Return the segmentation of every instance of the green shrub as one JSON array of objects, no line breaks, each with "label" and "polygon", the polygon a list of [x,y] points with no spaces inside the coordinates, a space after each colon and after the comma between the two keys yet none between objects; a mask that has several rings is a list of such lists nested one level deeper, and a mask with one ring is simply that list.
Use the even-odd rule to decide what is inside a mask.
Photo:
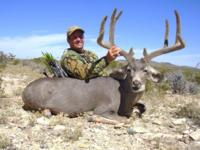
[{"label": "green shrub", "polygon": [[200,71],[198,72],[194,75],[195,80],[198,85],[200,85]]},{"label": "green shrub", "polygon": [[159,67],[155,67],[161,74],[165,74],[171,72],[173,70],[165,66],[161,66]]},{"label": "green shrub", "polygon": [[38,64],[43,64],[43,58],[41,57],[37,57],[39,58],[33,58],[32,61]]},{"label": "green shrub", "polygon": [[0,63],[0,72],[1,72],[5,69],[6,65],[5,63]]},{"label": "green shrub", "polygon": [[148,94],[156,93],[160,95],[160,96],[164,94],[169,90],[170,90],[170,85],[168,81],[163,81],[160,83],[155,83],[152,81],[147,80],[146,85],[145,93],[146,92]]},{"label": "green shrub", "polygon": [[13,65],[18,65],[20,63],[20,59],[14,59],[12,62]]},{"label": "green shrub", "polygon": [[185,69],[181,72],[183,72],[184,78],[188,81],[194,81],[194,71],[193,71],[190,69]]},{"label": "green shrub", "polygon": [[2,81],[3,81],[1,77],[0,78],[0,96],[1,98],[4,94],[4,91],[2,87]]}]

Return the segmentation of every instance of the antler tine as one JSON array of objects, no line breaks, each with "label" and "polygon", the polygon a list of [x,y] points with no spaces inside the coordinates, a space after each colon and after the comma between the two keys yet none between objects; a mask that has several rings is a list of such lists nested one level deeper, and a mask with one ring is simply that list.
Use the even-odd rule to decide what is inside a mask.
[{"label": "antler tine", "polygon": [[[115,45],[114,39],[116,38],[114,38],[115,32],[115,28],[117,20],[119,19],[122,14],[122,11],[120,11],[117,15],[117,9],[115,8],[113,12],[111,17],[110,28],[109,39],[110,43],[112,46]],[[128,54],[126,51],[122,50],[120,51],[120,55],[124,56],[129,63],[129,64],[133,64],[134,60],[133,56],[132,58],[133,52],[133,48],[131,48]]]},{"label": "antler tine", "polygon": [[176,40],[175,44],[170,47],[167,47],[168,40],[169,24],[167,20],[166,23],[166,28],[165,39],[164,48],[160,49],[157,50],[145,56],[144,57],[145,60],[149,61],[153,58],[159,56],[163,54],[169,53],[174,51],[179,50],[185,47],[185,44],[181,36],[181,24],[180,17],[177,11],[175,11],[176,19],[177,28],[176,31]]},{"label": "antler tine", "polygon": [[115,8],[112,14],[111,18],[110,27],[109,40],[111,44],[111,45],[115,45],[114,38],[115,30],[115,26],[117,21],[121,15],[122,13],[122,11],[119,12],[118,15],[116,15],[117,11],[117,9]]},{"label": "antler tine", "polygon": [[169,31],[169,23],[167,19],[165,23],[166,25],[165,37],[164,44],[164,48],[167,47],[168,47],[168,43]]},{"label": "antler tine", "polygon": [[128,53],[125,51],[124,50],[120,51],[120,55],[124,56],[125,58],[128,62],[128,64],[132,66],[133,68],[135,60],[133,56],[134,55],[133,48],[130,48],[129,53]]},{"label": "antler tine", "polygon": [[107,19],[107,16],[105,16],[102,21],[101,24],[100,28],[99,37],[97,39],[97,43],[101,46],[107,49],[108,49],[112,46],[111,45],[103,40],[104,36],[105,28],[105,23]]},{"label": "antler tine", "polygon": [[[114,44],[115,45],[114,41],[114,37],[115,27],[117,21],[122,14],[122,11],[119,12],[118,15],[116,15],[117,11],[117,9],[114,9],[114,10],[111,17],[110,28],[109,38],[109,42],[107,42],[103,40],[104,36],[105,29],[105,25],[107,18],[107,16],[104,17],[101,23],[99,35],[97,39],[97,43],[101,46],[107,49],[111,48]],[[129,53],[125,52],[127,51],[122,50],[120,51],[120,55],[125,57],[129,64],[133,64],[134,60],[133,56],[132,58],[133,53],[132,50],[133,52],[132,48],[131,48]]]},{"label": "antler tine", "polygon": [[179,36],[181,36],[181,24],[180,17],[179,13],[175,10],[176,20],[177,27],[176,32],[176,39],[175,43],[178,43],[179,41],[178,35]]}]

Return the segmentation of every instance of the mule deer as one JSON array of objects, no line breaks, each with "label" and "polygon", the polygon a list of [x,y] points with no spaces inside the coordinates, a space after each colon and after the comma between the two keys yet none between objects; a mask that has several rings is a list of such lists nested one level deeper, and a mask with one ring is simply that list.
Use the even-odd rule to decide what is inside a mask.
[{"label": "mule deer", "polygon": [[[104,123],[108,123],[115,124],[119,122],[124,121],[129,117],[130,117],[134,106],[136,104],[143,94],[145,89],[145,83],[147,77],[156,82],[158,82],[161,78],[161,74],[149,65],[149,61],[153,58],[162,54],[168,53],[179,49],[184,48],[185,45],[181,37],[180,17],[176,11],[177,26],[176,43],[172,47],[167,47],[167,36],[169,31],[169,27],[167,22],[166,30],[165,47],[154,52],[149,54],[144,49],[144,56],[141,60],[136,60],[132,57],[133,53],[132,48],[129,53],[123,50],[119,53],[126,58],[128,64],[115,72],[111,73],[111,77],[101,77],[90,79],[88,83],[83,80],[74,79],[70,78],[44,78],[34,81],[27,86],[24,91],[22,98],[24,102],[26,107],[30,109],[50,109],[53,113],[63,112],[69,114],[77,114],[88,111],[93,110],[94,114],[98,115],[98,117],[93,116],[91,121],[99,121]],[[110,25],[109,42],[103,41],[104,33],[104,28],[107,17],[104,18],[101,24],[99,36],[97,40],[98,44],[103,47],[108,49],[113,45],[115,45],[114,40],[114,35],[115,25],[117,21],[122,13],[122,10],[118,15],[116,8],[113,12]]]}]

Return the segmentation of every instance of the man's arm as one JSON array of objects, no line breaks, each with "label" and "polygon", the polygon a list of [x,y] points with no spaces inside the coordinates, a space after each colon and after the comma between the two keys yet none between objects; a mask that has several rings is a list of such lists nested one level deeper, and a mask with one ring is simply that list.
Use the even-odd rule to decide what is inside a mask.
[{"label": "man's arm", "polygon": [[106,56],[99,59],[98,60],[98,56],[94,53],[90,52],[87,53],[89,61],[80,56],[79,54],[71,50],[67,51],[65,51],[62,57],[61,61],[61,65],[64,70],[69,74],[69,76],[80,79],[87,79],[99,76],[107,76],[108,74],[104,70],[108,65],[108,64],[119,56],[119,52],[122,50],[120,48],[116,46],[112,46],[108,51],[107,55]]},{"label": "man's arm", "polygon": [[98,76],[105,76],[107,75],[105,71],[104,70],[108,63],[106,59],[106,57],[101,57],[103,58],[98,59],[97,55],[91,52],[87,53],[87,59],[89,59],[90,60],[86,60],[83,56],[82,58],[78,53],[75,52],[70,50],[71,51],[65,51],[61,59],[61,64],[62,68],[66,71],[69,76],[72,77],[80,79],[86,79]]}]

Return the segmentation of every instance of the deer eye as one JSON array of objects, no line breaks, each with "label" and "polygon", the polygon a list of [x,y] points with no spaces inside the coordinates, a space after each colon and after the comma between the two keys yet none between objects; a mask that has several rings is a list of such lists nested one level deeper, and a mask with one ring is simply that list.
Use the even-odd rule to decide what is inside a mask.
[{"label": "deer eye", "polygon": [[127,72],[131,72],[131,70],[134,70],[130,68],[132,67],[128,66],[127,68]]},{"label": "deer eye", "polygon": [[131,72],[131,69],[129,68],[128,67],[127,72]]},{"label": "deer eye", "polygon": [[147,68],[144,68],[143,72],[145,73],[149,73],[148,72]]}]

